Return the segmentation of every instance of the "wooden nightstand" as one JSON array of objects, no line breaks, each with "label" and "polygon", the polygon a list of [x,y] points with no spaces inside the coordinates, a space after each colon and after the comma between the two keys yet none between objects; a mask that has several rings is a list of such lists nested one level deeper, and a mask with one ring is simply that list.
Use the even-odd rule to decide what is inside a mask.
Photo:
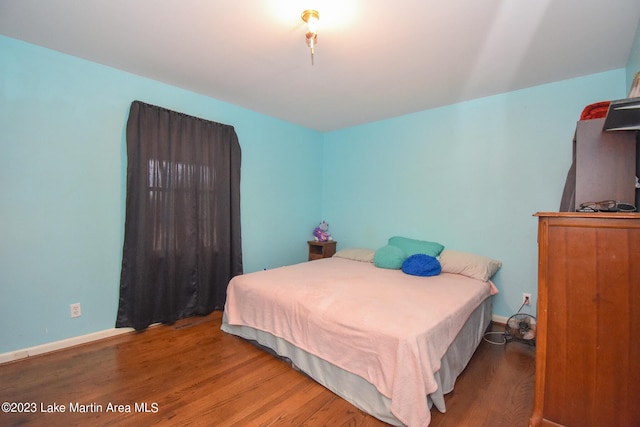
[{"label": "wooden nightstand", "polygon": [[309,252],[308,260],[310,261],[324,258],[328,258],[334,255],[336,251],[336,246],[337,242],[335,241],[322,242],[316,241],[308,241],[308,254]]}]

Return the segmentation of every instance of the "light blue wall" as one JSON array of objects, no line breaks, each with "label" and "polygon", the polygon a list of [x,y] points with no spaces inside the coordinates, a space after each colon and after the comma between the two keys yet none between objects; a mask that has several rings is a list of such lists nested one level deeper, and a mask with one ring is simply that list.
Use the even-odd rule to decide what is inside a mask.
[{"label": "light blue wall", "polygon": [[[234,126],[242,148],[242,221],[244,264],[247,272],[306,260],[306,241],[319,220],[327,219],[340,247],[357,246],[377,248],[394,234],[440,241],[450,248],[475,252],[503,260],[504,266],[495,279],[500,291],[494,312],[505,317],[517,310],[522,292],[536,292],[536,211],[556,211],[571,156],[571,138],[582,107],[593,102],[627,96],[626,70],[618,70],[431,110],[330,133],[322,134],[197,94],[32,45],[0,36],[0,179],[3,185],[0,219],[0,353],[112,328],[117,307],[124,215],[126,165],[124,132],[129,104],[135,99]],[[69,315],[69,303],[81,302],[84,315],[73,320]],[[324,163],[316,162],[318,150],[323,150]]]},{"label": "light blue wall", "polygon": [[[56,52],[0,36],[0,181],[3,187],[0,208],[0,353],[107,329],[114,327],[117,308],[124,222],[126,164],[124,131],[130,102],[138,100],[234,126],[242,149],[241,201],[244,265],[247,272],[306,260],[306,240],[319,220],[321,201],[316,195],[322,172],[321,165],[314,161],[322,137],[319,133],[203,96]],[[82,303],[82,317],[70,319],[69,304]]]},{"label": "light blue wall", "polygon": [[494,314],[505,317],[515,313],[520,306],[523,292],[536,294],[537,288],[537,219],[531,215],[539,211],[557,211],[570,162],[575,125],[584,107],[594,102],[626,97],[625,70],[620,70],[559,82],[426,111],[324,134],[323,218],[330,223],[332,232],[341,247],[356,246],[377,249],[394,235],[437,241],[452,249],[473,252],[501,260],[504,266],[494,278],[500,293],[494,300]]},{"label": "light blue wall", "polygon": [[[636,32],[626,69],[627,84],[627,88],[630,89],[632,84],[633,79],[636,73],[640,72],[640,25],[639,25]],[[628,94],[628,89],[625,95]]]}]

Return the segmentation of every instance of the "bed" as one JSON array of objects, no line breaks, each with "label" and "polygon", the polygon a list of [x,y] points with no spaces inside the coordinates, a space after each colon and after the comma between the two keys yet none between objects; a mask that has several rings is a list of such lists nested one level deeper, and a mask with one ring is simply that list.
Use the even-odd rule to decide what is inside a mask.
[{"label": "bed", "polygon": [[398,269],[380,268],[368,260],[342,256],[339,252],[333,257],[237,276],[229,282],[221,330],[258,343],[290,361],[298,369],[359,408],[385,422],[393,425],[428,426],[431,417],[430,409],[433,404],[440,412],[445,412],[444,395],[453,390],[456,379],[470,360],[491,320],[491,296],[498,291],[486,275],[479,280],[465,273],[464,266],[442,263],[442,273],[429,277],[413,276]]}]

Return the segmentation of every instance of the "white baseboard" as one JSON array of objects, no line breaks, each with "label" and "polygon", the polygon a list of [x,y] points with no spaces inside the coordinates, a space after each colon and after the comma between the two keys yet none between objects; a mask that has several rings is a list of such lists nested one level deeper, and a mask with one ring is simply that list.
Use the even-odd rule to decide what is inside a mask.
[{"label": "white baseboard", "polygon": [[499,316],[494,314],[492,316],[492,321],[496,323],[506,324],[508,319],[508,317]]},{"label": "white baseboard", "polygon": [[[50,352],[67,348],[86,343],[127,333],[134,331],[134,328],[114,328],[110,329],[57,341],[36,346],[0,354],[0,364],[18,360]],[[493,314],[492,321],[498,323],[505,324],[509,318]]]},{"label": "white baseboard", "polygon": [[114,328],[110,329],[75,337],[44,344],[0,354],[0,364],[18,360],[74,346],[127,333],[134,331],[134,328]]}]

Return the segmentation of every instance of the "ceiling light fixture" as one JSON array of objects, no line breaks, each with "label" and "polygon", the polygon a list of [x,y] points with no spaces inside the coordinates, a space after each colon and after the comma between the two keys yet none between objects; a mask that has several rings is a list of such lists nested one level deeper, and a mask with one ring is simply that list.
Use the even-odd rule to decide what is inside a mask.
[{"label": "ceiling light fixture", "polygon": [[306,35],[306,44],[310,47],[311,55],[311,62],[314,66],[314,48],[317,43],[317,31],[319,20],[319,12],[315,10],[305,10],[301,16],[302,20],[307,24],[308,28]]}]

